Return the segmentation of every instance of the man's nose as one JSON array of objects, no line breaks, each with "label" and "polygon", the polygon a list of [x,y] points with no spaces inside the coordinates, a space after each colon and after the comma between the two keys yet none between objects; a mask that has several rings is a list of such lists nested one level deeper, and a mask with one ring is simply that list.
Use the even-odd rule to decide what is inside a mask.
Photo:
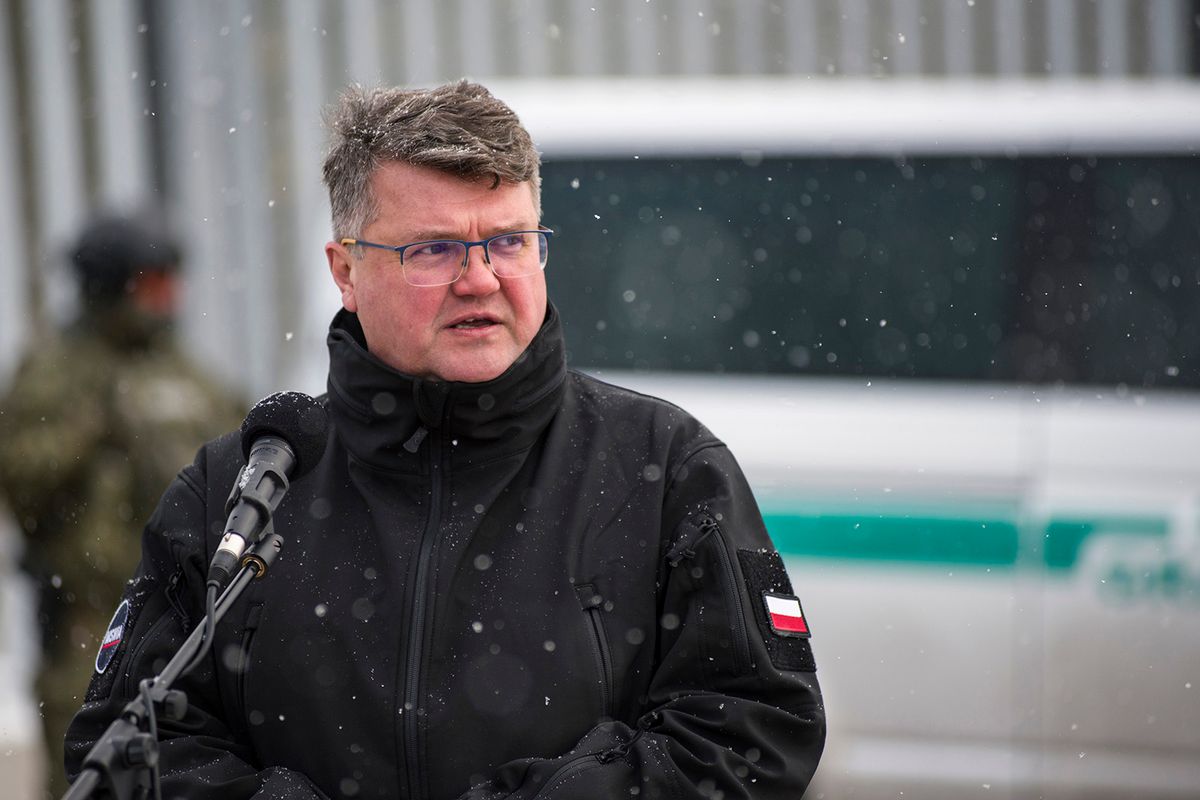
[{"label": "man's nose", "polygon": [[483,245],[476,245],[469,248],[467,254],[467,261],[464,273],[452,286],[458,294],[485,294],[493,292],[499,288],[499,280],[486,262],[486,253]]}]

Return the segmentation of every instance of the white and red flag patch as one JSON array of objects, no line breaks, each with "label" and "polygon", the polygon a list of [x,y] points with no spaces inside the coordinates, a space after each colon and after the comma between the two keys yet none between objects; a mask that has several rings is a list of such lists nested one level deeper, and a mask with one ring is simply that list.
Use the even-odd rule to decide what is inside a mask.
[{"label": "white and red flag patch", "polygon": [[769,621],[775,634],[782,636],[810,638],[811,634],[799,601],[795,596],[764,592],[763,597]]}]

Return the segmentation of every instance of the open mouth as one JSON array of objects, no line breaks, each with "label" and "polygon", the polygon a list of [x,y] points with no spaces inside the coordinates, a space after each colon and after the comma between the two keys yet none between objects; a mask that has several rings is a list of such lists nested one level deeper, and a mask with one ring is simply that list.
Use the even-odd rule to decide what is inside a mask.
[{"label": "open mouth", "polygon": [[461,321],[450,326],[451,328],[460,329],[475,329],[490,326],[496,324],[493,320],[484,318],[470,318]]}]

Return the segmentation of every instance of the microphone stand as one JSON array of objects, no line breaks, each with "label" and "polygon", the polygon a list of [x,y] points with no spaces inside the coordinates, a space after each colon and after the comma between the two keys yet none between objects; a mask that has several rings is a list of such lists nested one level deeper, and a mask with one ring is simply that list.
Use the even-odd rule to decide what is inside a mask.
[{"label": "microphone stand", "polygon": [[[154,710],[147,708],[147,700],[162,708],[167,718],[178,721],[187,713],[187,699],[185,693],[169,688],[201,650],[205,621],[201,621],[158,676],[141,682],[141,696],[130,701],[97,741],[84,759],[82,770],[62,800],[82,800],[95,797],[116,800],[143,800],[151,795],[153,785],[157,783],[159,744],[152,732]],[[253,579],[264,577],[282,547],[283,539],[273,532],[273,526],[269,522],[256,546],[243,556],[239,571],[217,601],[214,610],[214,627]]]}]

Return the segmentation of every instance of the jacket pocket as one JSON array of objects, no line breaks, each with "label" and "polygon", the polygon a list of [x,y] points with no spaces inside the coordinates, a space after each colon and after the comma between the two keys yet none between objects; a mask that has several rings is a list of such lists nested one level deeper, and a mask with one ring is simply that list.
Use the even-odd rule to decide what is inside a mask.
[{"label": "jacket pocket", "polygon": [[[727,641],[732,649],[733,668],[736,674],[746,674],[751,668],[750,649],[744,604],[737,574],[725,535],[716,517],[706,510],[684,520],[680,527],[680,532],[666,555],[668,565],[672,570],[687,569],[689,578],[694,584],[702,602],[712,597],[720,601],[720,609],[712,609],[718,613],[701,615],[712,628],[706,630],[701,639],[702,646],[711,647],[715,643]],[[715,660],[718,654],[710,652],[711,659]],[[719,620],[728,620],[727,626],[721,624]]]},{"label": "jacket pocket", "polygon": [[[132,697],[139,691],[134,677],[140,674],[136,668],[146,648],[155,642],[163,630],[169,626],[174,620],[170,614],[164,614],[155,619],[148,631],[140,639],[133,650],[128,661],[128,666],[122,679],[121,692],[123,697]],[[157,664],[152,664],[149,673],[146,677],[156,674],[161,671]]]},{"label": "jacket pocket", "polygon": [[[145,608],[138,611],[138,621],[143,617],[154,620],[145,632],[137,637],[127,661],[121,683],[122,696],[131,697],[139,690],[134,676],[146,672],[145,678],[159,673],[167,662],[148,664],[148,670],[139,670],[138,665],[149,647],[156,646],[160,637],[175,625],[180,627],[172,634],[178,636],[181,631],[186,636],[189,632],[189,617],[183,608],[181,598],[183,573],[181,569],[171,575],[162,594],[166,606],[154,594],[146,600]],[[135,621],[130,620],[130,634],[134,633]],[[90,686],[89,695],[93,694]]]},{"label": "jacket pocket", "polygon": [[575,590],[587,622],[591,638],[593,653],[598,672],[602,715],[613,719],[613,671],[611,653],[607,636],[602,617],[603,598],[595,589],[594,585],[589,583],[575,586]]}]

